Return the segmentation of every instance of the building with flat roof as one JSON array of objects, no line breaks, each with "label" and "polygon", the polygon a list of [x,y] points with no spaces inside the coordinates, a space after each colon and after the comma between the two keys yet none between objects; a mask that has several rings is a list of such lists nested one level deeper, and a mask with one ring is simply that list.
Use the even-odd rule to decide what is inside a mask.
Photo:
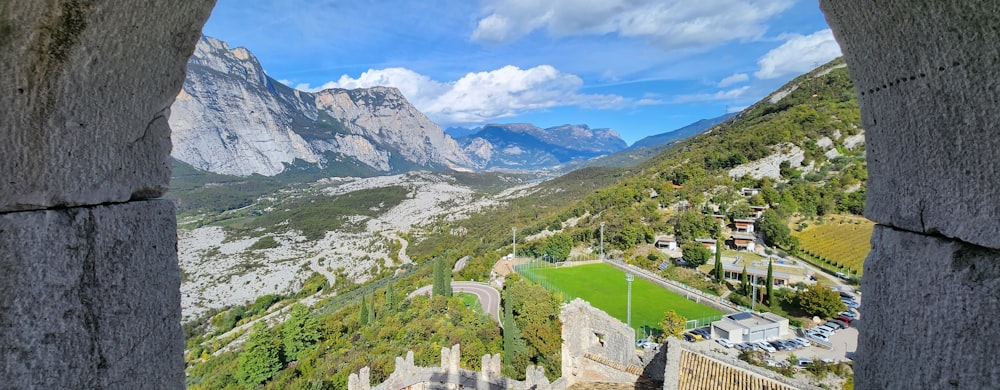
[{"label": "building with flat roof", "polygon": [[719,320],[712,323],[711,328],[711,336],[715,339],[722,338],[734,343],[764,341],[789,336],[788,319],[772,313],[741,312],[724,316]]}]

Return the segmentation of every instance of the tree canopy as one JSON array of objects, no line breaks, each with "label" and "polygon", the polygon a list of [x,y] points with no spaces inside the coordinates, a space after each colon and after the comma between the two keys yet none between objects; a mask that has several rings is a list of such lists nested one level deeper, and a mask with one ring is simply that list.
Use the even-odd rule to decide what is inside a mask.
[{"label": "tree canopy", "polygon": [[702,244],[694,241],[690,241],[682,246],[682,253],[684,260],[696,267],[706,264],[711,255],[711,251],[703,246]]},{"label": "tree canopy", "polygon": [[829,318],[846,309],[846,305],[841,301],[839,293],[829,288],[816,284],[812,284],[804,291],[797,293],[797,299],[798,303],[802,310],[809,315],[816,316],[823,318]]},{"label": "tree canopy", "polygon": [[664,318],[660,323],[661,327],[663,330],[663,340],[667,337],[680,337],[685,330],[686,318],[678,314],[674,310],[670,310],[664,313]]}]

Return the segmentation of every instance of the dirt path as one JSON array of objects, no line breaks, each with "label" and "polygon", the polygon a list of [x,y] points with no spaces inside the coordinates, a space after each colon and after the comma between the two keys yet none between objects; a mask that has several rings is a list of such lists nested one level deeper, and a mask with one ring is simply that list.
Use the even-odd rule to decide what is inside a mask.
[{"label": "dirt path", "polygon": [[400,261],[404,264],[412,264],[412,261],[406,253],[408,246],[408,241],[404,239],[395,232],[388,232],[387,235],[390,239],[394,239],[400,242],[401,247],[398,252],[398,257]]}]

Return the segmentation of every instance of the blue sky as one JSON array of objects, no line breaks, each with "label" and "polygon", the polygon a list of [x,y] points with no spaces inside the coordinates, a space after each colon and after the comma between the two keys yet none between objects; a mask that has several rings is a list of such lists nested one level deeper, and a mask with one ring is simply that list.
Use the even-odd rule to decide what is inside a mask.
[{"label": "blue sky", "polygon": [[840,55],[840,50],[814,0],[413,0],[259,0],[253,1],[219,0],[203,33],[252,50],[271,77],[302,90],[390,85],[399,88],[410,102],[443,127],[458,126],[472,127],[488,123],[530,122],[544,128],[569,123],[614,128],[629,144],[645,136],[672,130],[703,118],[710,118],[751,105],[799,74]]}]

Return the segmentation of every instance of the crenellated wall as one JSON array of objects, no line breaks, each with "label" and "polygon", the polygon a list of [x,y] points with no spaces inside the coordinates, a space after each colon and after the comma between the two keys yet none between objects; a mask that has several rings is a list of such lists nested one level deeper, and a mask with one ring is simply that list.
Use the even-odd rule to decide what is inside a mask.
[{"label": "crenellated wall", "polygon": [[122,0],[18,0],[0,2],[0,140],[0,236],[0,387],[26,389],[118,388],[123,389],[177,389],[184,388],[183,335],[180,325],[180,275],[176,255],[176,228],[173,203],[157,199],[167,188],[170,172],[169,106],[183,83],[185,64],[215,1],[141,2]]},{"label": "crenellated wall", "polygon": [[820,0],[820,4],[842,48],[858,93],[865,132],[869,174],[866,216],[877,223],[862,283],[864,301],[856,363],[856,384],[859,389],[971,388],[1000,388],[1000,368],[993,359],[1000,347],[1000,328],[1000,202],[1000,109],[1000,2],[956,0],[920,1],[886,0]]}]

